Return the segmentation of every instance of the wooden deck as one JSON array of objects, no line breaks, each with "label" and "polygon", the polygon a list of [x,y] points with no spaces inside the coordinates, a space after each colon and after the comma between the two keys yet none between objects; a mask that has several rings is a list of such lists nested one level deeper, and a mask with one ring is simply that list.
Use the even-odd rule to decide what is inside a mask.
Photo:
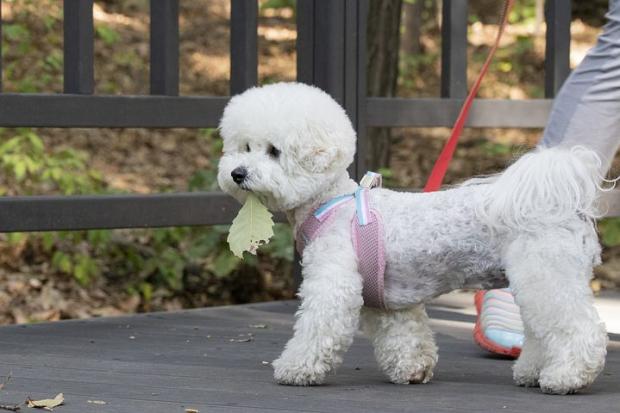
[{"label": "wooden deck", "polygon": [[352,347],[337,375],[331,376],[325,386],[306,388],[278,386],[273,382],[271,366],[265,363],[276,358],[290,334],[296,302],[282,302],[123,317],[2,327],[0,331],[0,375],[12,374],[12,379],[0,393],[0,404],[19,403],[27,398],[49,398],[63,391],[67,403],[55,410],[62,413],[109,412],[183,412],[187,409],[195,409],[202,413],[229,412],[450,412],[458,411],[519,412],[617,412],[620,407],[620,335],[612,334],[606,370],[592,388],[580,395],[563,397],[542,395],[539,390],[515,387],[511,380],[511,361],[486,355],[470,341],[473,317],[467,300],[443,300],[429,310],[440,348],[440,359],[433,382],[427,385],[401,386],[390,384],[377,369],[368,341],[360,337]]}]

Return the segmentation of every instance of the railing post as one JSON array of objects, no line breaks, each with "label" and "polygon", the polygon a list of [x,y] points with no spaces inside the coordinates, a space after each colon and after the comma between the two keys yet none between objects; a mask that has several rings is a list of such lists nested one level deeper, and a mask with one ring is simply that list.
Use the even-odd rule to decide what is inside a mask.
[{"label": "railing post", "polygon": [[231,0],[230,41],[230,58],[231,62],[230,87],[230,95],[241,93],[248,88],[257,85],[257,69],[258,64],[257,49],[258,0]]},{"label": "railing post", "polygon": [[461,98],[465,98],[467,94],[467,44],[468,0],[443,0],[442,9],[442,18],[441,37],[442,41],[441,52],[441,97]]},{"label": "railing post", "polygon": [[0,1],[0,93],[2,92],[3,88],[2,77],[3,79],[2,60],[2,10],[2,4],[1,0]]},{"label": "railing post", "polygon": [[94,37],[93,14],[93,0],[64,0],[64,93],[85,94],[92,94],[94,90],[93,46]]},{"label": "railing post", "polygon": [[179,14],[179,5],[178,0],[150,0],[150,14],[151,18],[150,27],[150,93],[153,95],[169,95],[174,96],[179,94],[179,26],[178,22]]},{"label": "railing post", "polygon": [[297,9],[298,35],[297,47],[298,81],[315,85],[326,91],[339,103],[344,107],[358,133],[358,149],[356,159],[349,172],[355,179],[364,173],[365,161],[365,118],[366,78],[366,18],[369,0],[298,0]]},{"label": "railing post", "polygon": [[554,97],[561,87],[563,83],[570,73],[570,46],[571,36],[570,32],[571,18],[571,0],[547,0],[545,6],[545,15],[547,28],[546,35],[545,66],[545,97],[550,98]]},{"label": "railing post", "polygon": [[357,133],[357,150],[354,164],[350,170],[355,179],[359,180],[366,172],[367,144],[366,104],[367,90],[367,78],[366,74],[367,64],[367,28],[368,0],[347,0],[346,6],[345,41],[345,108],[349,114]]},{"label": "railing post", "polygon": [[315,26],[314,22],[315,18],[315,0],[297,0],[297,40],[296,44],[297,58],[297,81],[308,84],[314,84],[314,34]]}]

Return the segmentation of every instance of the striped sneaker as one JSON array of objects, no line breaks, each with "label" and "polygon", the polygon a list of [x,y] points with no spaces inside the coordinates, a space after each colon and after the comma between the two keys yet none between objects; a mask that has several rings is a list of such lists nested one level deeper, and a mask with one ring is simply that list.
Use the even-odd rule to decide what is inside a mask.
[{"label": "striped sneaker", "polygon": [[478,315],[474,330],[474,339],[477,344],[490,352],[517,358],[520,354],[524,339],[522,322],[519,309],[509,289],[495,289],[486,291],[478,291],[475,296],[475,304]]}]

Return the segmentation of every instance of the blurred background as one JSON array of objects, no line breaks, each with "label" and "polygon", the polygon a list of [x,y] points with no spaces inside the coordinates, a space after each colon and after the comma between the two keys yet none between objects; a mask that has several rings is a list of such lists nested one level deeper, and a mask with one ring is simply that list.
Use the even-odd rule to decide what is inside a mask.
[{"label": "blurred background", "polygon": [[[274,239],[255,256],[241,262],[228,251],[226,226],[162,229],[0,234],[0,323],[20,323],[291,298],[295,295],[292,278],[293,248],[291,231],[287,224],[277,224]],[[0,195],[143,193],[216,190],[215,173],[221,145],[215,129],[102,129],[4,128],[0,130]],[[429,0],[371,0],[368,27],[368,95],[373,96],[439,96],[441,2]],[[63,71],[62,1],[55,0],[3,0],[2,9],[3,91],[24,93],[61,92]],[[95,2],[95,94],[148,94],[149,17],[148,0],[111,0]],[[180,0],[180,94],[185,95],[228,95],[230,0]],[[523,99],[544,97],[544,28],[541,0],[518,1],[500,49],[480,91],[482,97]],[[444,128],[371,129],[370,167],[383,173],[388,187],[421,188],[450,130]],[[457,183],[471,176],[499,171],[538,141],[541,130],[493,129],[467,129],[447,174],[447,183]],[[295,0],[261,0],[259,27],[259,79],[262,84],[296,79],[296,42]],[[469,80],[474,81],[496,33],[500,2],[495,0],[469,0]],[[573,1],[571,66],[577,65],[595,41],[603,22],[608,0]],[[620,219],[605,219],[598,224],[604,249],[604,264],[598,268],[591,287],[596,291],[620,287]]]}]

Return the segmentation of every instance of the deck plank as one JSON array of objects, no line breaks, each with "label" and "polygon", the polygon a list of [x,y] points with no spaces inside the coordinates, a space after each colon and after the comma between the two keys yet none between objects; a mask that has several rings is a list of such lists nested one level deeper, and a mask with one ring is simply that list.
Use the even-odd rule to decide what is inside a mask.
[{"label": "deck plank", "polygon": [[[607,413],[620,405],[620,336],[612,334],[606,370],[592,387],[577,397],[556,397],[541,395],[537,389],[522,389],[511,384],[511,361],[486,355],[471,342],[472,314],[457,306],[432,307],[429,311],[440,349],[440,359],[433,382],[427,385],[399,386],[390,384],[378,370],[368,341],[360,336],[347,354],[344,364],[325,386],[305,388],[279,386],[273,383],[271,367],[262,363],[276,358],[290,334],[296,302],[289,301],[132,316],[0,327],[0,375],[12,374],[12,380],[0,394],[0,403],[22,402],[26,397],[49,397],[63,391],[67,404],[56,410],[62,413],[85,412],[183,412],[186,407],[204,412],[420,412],[488,411],[525,412],[533,411],[560,412],[583,411]],[[252,342],[230,342],[248,335],[252,333]],[[103,400],[105,405],[91,404],[88,400]],[[266,329],[254,328],[252,324],[266,324]]]}]

